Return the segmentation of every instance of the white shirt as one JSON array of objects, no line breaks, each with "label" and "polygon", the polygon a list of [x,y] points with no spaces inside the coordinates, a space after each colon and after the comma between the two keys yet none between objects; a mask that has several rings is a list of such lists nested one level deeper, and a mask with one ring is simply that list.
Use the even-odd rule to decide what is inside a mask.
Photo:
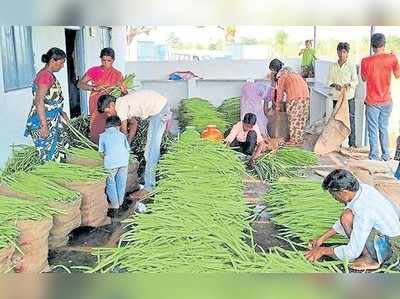
[{"label": "white shirt", "polygon": [[126,95],[117,99],[115,108],[118,116],[120,117],[121,121],[124,121],[136,117],[143,119],[153,116],[161,112],[167,103],[167,99],[163,96],[156,92],[151,90],[138,90],[140,91],[133,92]]},{"label": "white shirt", "polygon": [[[329,69],[328,82],[329,87],[332,83],[339,84],[342,88],[345,84],[350,84],[350,86],[346,92],[346,99],[353,99],[355,96],[355,89],[359,82],[357,73],[356,66],[346,61],[341,67],[338,62],[331,64]],[[340,92],[333,88],[332,89],[335,99],[339,98]]]},{"label": "white shirt", "polygon": [[[392,203],[377,190],[373,187],[365,184],[360,183],[360,188],[351,202],[347,204],[346,209],[350,209],[354,215],[353,222],[353,229],[351,234],[349,244],[337,247],[334,250],[335,256],[341,260],[347,260],[352,261],[360,256],[366,244],[368,238],[373,228],[382,234],[391,237],[400,236],[400,221]],[[333,228],[338,234],[346,235],[344,230],[339,220],[334,224]]]}]

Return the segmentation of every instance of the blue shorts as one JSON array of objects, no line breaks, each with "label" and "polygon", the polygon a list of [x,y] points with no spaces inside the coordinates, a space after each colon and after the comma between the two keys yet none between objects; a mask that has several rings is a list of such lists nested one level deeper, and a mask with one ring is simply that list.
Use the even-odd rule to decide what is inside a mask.
[{"label": "blue shorts", "polygon": [[379,262],[379,264],[383,264],[386,261],[391,257],[393,253],[391,244],[390,239],[388,236],[382,235],[374,229],[373,229],[370,234],[366,244],[366,248],[373,258]]}]

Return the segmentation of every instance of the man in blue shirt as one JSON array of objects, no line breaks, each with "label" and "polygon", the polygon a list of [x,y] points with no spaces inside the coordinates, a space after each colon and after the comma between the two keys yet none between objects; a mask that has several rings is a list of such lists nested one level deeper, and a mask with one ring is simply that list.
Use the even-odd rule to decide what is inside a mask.
[{"label": "man in blue shirt", "polygon": [[111,208],[109,212],[109,216],[114,217],[124,201],[127,178],[128,171],[129,155],[130,148],[129,147],[126,135],[120,131],[121,121],[118,116],[111,116],[106,119],[106,129],[104,133],[100,134],[99,143],[99,151],[104,157],[104,167],[109,173],[106,183],[106,191],[111,204]]}]

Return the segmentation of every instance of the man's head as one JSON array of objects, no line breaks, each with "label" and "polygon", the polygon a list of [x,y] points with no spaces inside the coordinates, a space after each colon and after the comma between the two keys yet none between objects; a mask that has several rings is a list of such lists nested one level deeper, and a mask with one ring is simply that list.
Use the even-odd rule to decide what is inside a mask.
[{"label": "man's head", "polygon": [[107,116],[111,116],[116,115],[115,105],[116,99],[116,98],[110,95],[103,95],[101,96],[100,96],[97,102],[97,109],[99,113],[106,113]]},{"label": "man's head", "polygon": [[339,60],[339,61],[346,62],[348,57],[348,55],[350,48],[349,44],[346,42],[339,42],[337,46],[337,53]]},{"label": "man's head", "polygon": [[247,132],[247,131],[251,130],[256,123],[257,119],[256,115],[252,113],[246,113],[244,116],[242,123],[243,127],[243,131]]},{"label": "man's head", "polygon": [[340,169],[336,169],[329,174],[324,180],[322,184],[322,188],[329,191],[336,200],[344,204],[346,204],[352,200],[359,189],[360,185],[358,181],[352,173],[346,170]]},{"label": "man's head", "polygon": [[371,46],[374,52],[376,52],[380,49],[384,49],[386,43],[386,39],[384,34],[380,33],[376,33],[372,35],[371,40]]},{"label": "man's head", "polygon": [[121,122],[120,118],[116,115],[112,115],[114,116],[109,116],[106,120],[105,128],[117,127],[117,128],[121,127]]},{"label": "man's head", "polygon": [[306,48],[310,49],[312,46],[312,40],[306,40],[305,43]]}]

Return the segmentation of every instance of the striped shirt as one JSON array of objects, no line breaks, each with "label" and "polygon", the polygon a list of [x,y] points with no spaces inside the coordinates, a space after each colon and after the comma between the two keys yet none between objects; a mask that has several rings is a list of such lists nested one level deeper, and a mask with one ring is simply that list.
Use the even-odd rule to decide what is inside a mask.
[{"label": "striped shirt", "polygon": [[285,93],[287,100],[292,100],[302,98],[309,98],[309,92],[307,83],[305,81],[299,74],[291,72],[285,72],[280,73],[277,84],[277,102],[282,101]]},{"label": "striped shirt", "polygon": [[[360,183],[360,188],[351,202],[346,205],[346,209],[350,209],[354,215],[353,222],[353,229],[351,234],[349,244],[337,247],[334,250],[336,257],[341,260],[347,260],[352,261],[360,256],[365,246],[372,229],[376,230],[383,235],[390,237],[395,237],[400,236],[400,220],[395,208],[391,201],[385,197],[373,187],[365,184]],[[338,234],[346,235],[344,230],[339,220],[334,224],[333,228]]]}]

